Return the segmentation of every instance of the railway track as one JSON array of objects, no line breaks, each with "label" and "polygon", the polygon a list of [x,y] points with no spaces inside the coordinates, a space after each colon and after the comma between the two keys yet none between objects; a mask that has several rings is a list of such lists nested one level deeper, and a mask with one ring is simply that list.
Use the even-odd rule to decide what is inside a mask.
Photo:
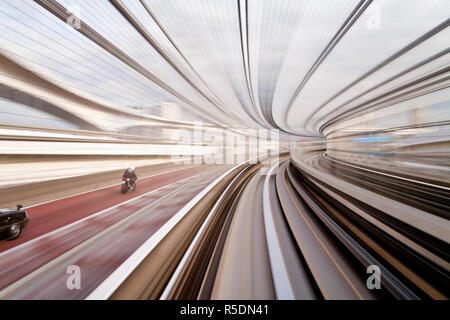
[{"label": "railway track", "polygon": [[331,158],[325,155],[316,158],[313,165],[319,168],[324,169],[334,174],[335,176],[383,195],[397,201],[403,202],[422,210],[426,211],[446,219],[450,219],[450,186],[443,186],[396,176],[380,172],[375,171]]},{"label": "railway track", "polygon": [[[314,156],[307,159],[308,166],[283,155],[276,161],[269,158],[242,164],[230,169],[211,183],[206,174],[202,174],[165,193],[150,205],[130,215],[125,223],[114,224],[49,261],[0,290],[0,296],[4,299],[35,297],[47,298],[50,289],[53,297],[99,299],[298,299],[310,300],[321,299],[449,299],[449,247],[442,230],[449,230],[448,219],[437,211],[427,212],[418,210],[444,205],[445,189],[435,194],[436,204],[429,202],[419,209],[414,203],[400,204],[398,194],[404,189],[401,200],[416,201],[421,187],[432,193],[431,187],[399,179],[397,192],[391,197],[387,197],[375,186],[395,184],[395,177],[389,176],[383,185],[383,175],[330,163],[331,159],[321,159]],[[94,276],[84,280],[84,290],[68,292],[64,287],[65,276],[64,269],[67,264],[80,264]],[[370,196],[384,205],[379,207],[361,199],[357,192],[364,182],[371,192]],[[409,208],[414,219],[406,220],[392,213],[391,206],[400,210],[404,205]],[[314,169],[323,173],[328,171],[342,178],[342,188],[336,187],[336,180],[324,179]],[[379,270],[380,287],[367,285],[372,273],[367,270]],[[121,240],[125,231],[137,239],[132,249]],[[168,207],[179,208],[162,222],[160,218]],[[348,191],[348,182],[358,179],[363,180],[354,185],[354,193]],[[430,227],[421,224],[428,216],[432,220]],[[119,253],[122,260],[111,263]],[[144,221],[148,229],[139,227]],[[151,210],[161,213],[148,215]]]},{"label": "railway track", "polygon": [[[179,257],[179,263],[163,285],[149,295],[135,294],[125,279],[119,294],[115,293],[109,298],[118,299],[128,298],[191,299],[365,299],[448,299],[449,271],[448,243],[411,226],[338,190],[303,171],[286,157],[282,157],[279,163],[270,165],[269,159],[254,165],[244,166],[228,185],[221,196],[207,214],[202,225],[192,236],[191,244]],[[379,289],[369,289],[367,283],[371,266],[376,266],[381,273]],[[149,263],[141,272],[138,278],[145,283],[147,273],[151,274],[152,267]],[[270,168],[268,174],[261,174],[264,166]],[[391,176],[387,183],[394,183]],[[185,226],[185,232],[189,232],[189,226]],[[410,189],[405,189],[406,198]],[[166,249],[177,250],[176,246]]]}]

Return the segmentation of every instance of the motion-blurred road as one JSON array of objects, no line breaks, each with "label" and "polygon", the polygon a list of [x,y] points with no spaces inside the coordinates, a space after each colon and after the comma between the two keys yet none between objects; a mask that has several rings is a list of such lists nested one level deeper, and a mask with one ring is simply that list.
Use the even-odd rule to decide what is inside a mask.
[{"label": "motion-blurred road", "polygon": [[[224,169],[220,167],[209,168],[195,167],[170,172],[139,180],[136,191],[125,195],[121,194],[118,185],[50,202],[30,208],[30,229],[26,228],[19,241],[1,242],[0,267],[1,278],[0,285],[2,298],[31,298],[36,299],[83,298],[125,259],[202,189],[218,176]],[[66,270],[69,265],[78,265],[86,276],[82,291],[70,291],[65,287]],[[7,287],[20,279],[20,283]]]}]

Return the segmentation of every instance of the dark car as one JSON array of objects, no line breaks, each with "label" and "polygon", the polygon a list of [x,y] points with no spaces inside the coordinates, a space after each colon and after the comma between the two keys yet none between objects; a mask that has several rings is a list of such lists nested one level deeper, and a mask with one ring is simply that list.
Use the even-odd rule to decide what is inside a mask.
[{"label": "dark car", "polygon": [[2,238],[6,238],[10,240],[18,238],[21,233],[23,228],[28,224],[29,220],[26,210],[22,209],[22,205],[17,205],[17,209],[0,209],[0,234]]}]

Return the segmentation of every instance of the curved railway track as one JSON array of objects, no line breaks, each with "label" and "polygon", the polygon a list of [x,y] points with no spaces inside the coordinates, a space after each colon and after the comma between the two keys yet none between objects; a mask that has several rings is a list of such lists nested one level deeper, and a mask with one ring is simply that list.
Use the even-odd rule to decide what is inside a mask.
[{"label": "curved railway track", "polygon": [[[120,294],[114,293],[110,298],[209,299],[432,299],[448,299],[449,271],[448,243],[432,236],[352,197],[304,172],[286,157],[282,157],[279,163],[273,165],[267,159],[255,165],[247,165],[235,176],[216,203],[208,212],[202,226],[196,230],[189,248],[180,255],[177,267],[165,284],[148,296],[136,295],[125,279]],[[367,287],[368,267],[376,265],[381,273],[381,289],[371,290]],[[147,273],[151,274],[152,266],[148,265],[148,269],[141,269],[140,279],[145,282]],[[405,188],[404,199],[408,198],[415,188]],[[389,177],[385,184],[394,183],[394,177]],[[264,168],[269,166],[269,174],[262,174]],[[358,170],[355,174],[361,177],[362,173]],[[186,224],[185,233],[191,229]],[[436,199],[445,194],[436,194]]]},{"label": "curved railway track", "polygon": [[[51,290],[54,298],[59,298],[116,299],[301,299],[447,299],[449,295],[449,253],[448,234],[441,234],[441,230],[450,230],[447,216],[439,211],[446,206],[447,191],[443,188],[435,190],[433,186],[379,173],[350,166],[320,155],[312,155],[305,160],[308,164],[291,160],[286,154],[277,159],[264,159],[239,165],[222,174],[212,182],[209,172],[176,186],[142,209],[130,214],[125,223],[113,224],[20,278],[0,290],[0,297],[6,299],[39,297],[46,298]],[[83,291],[68,293],[63,284],[66,278],[64,271],[67,263],[81,265],[94,276],[84,280]],[[367,282],[374,265],[381,275],[379,289],[369,289]],[[408,220],[392,213],[388,208],[410,208],[413,219]],[[373,201],[362,201],[357,192],[363,185]],[[127,230],[129,239],[138,239],[132,248],[121,240],[125,236],[123,230]],[[341,178],[335,181],[319,176],[318,171]],[[421,205],[419,198],[421,189],[428,201]],[[396,191],[386,195],[385,188],[397,185]],[[349,184],[343,188],[336,187],[336,181]],[[429,227],[420,223],[430,217]],[[173,208],[171,215],[164,214],[168,208]],[[376,206],[377,201],[384,206]]]}]

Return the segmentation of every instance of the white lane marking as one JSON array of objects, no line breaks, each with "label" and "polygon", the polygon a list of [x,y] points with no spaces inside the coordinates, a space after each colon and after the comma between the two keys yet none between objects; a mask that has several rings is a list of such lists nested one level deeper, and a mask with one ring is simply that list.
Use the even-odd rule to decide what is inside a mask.
[{"label": "white lane marking", "polygon": [[274,220],[269,197],[269,185],[273,172],[278,166],[280,161],[271,168],[266,177],[264,182],[263,197],[263,210],[266,239],[274,285],[275,293],[278,300],[291,300],[295,299],[294,292],[290,282],[286,265],[281,252],[281,245],[278,238],[275,227]]},{"label": "white lane marking", "polygon": [[348,166],[356,168],[362,170],[391,177],[398,179],[407,181],[419,184],[430,186],[435,188],[442,189],[450,192],[450,188],[443,186],[432,184],[417,180],[415,180],[399,176],[393,175],[386,173],[378,171],[373,170],[355,165],[344,162],[342,162],[333,158],[330,158],[325,152],[324,157],[331,161],[339,163]]},{"label": "white lane marking", "polygon": [[230,169],[215,180],[198,194],[188,203],[181,209],[157,231],[111,274],[93,291],[86,297],[86,300],[105,300],[109,298],[126,279],[139,265],[148,255],[167,235],[184,216],[210,191],[222,180],[242,164],[240,164]]},{"label": "white lane marking", "polygon": [[[27,209],[42,205],[61,200],[89,193],[98,191],[100,190],[109,188],[114,186],[118,186],[122,183],[117,183],[105,186],[95,189],[93,189],[77,193],[46,201],[31,205],[27,207],[24,207],[24,209]],[[159,176],[162,175],[172,173],[182,169],[173,169],[175,170],[164,171],[160,173],[155,174],[142,177],[137,180],[141,180]],[[196,168],[196,166],[192,167],[184,168],[185,169]]]},{"label": "white lane marking", "polygon": [[203,231],[206,227],[208,223],[211,219],[214,213],[233,183],[239,178],[240,174],[238,174],[230,183],[226,188],[214,205],[207,217],[201,226],[177,267],[165,289],[161,295],[160,300],[167,300],[169,295],[173,288],[180,275],[182,270],[186,264],[189,257],[196,246],[200,238]]},{"label": "white lane marking", "polygon": [[163,189],[168,188],[179,183],[184,182],[187,180],[198,176],[201,173],[181,180],[178,180],[170,184],[162,186],[159,188],[138,196],[112,206],[90,215],[74,222],[54,230],[40,236],[29,241],[23,243],[17,246],[0,253],[0,259],[5,255],[21,249],[26,245],[31,245],[36,242],[44,238],[50,237],[55,234],[62,231],[72,227],[85,221],[100,215],[108,211],[133,201],[144,197],[149,195],[160,191]]}]

